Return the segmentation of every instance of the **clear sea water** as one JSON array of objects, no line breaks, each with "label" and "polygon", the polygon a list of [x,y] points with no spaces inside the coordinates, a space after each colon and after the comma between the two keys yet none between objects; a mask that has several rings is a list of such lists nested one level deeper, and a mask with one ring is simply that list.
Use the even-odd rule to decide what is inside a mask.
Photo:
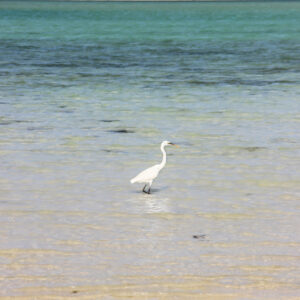
[{"label": "clear sea water", "polygon": [[[0,295],[30,299],[53,299],[75,295],[81,299],[266,299],[299,299],[300,263],[299,249],[300,151],[300,2],[205,3],[131,3],[0,2],[0,290]],[[141,193],[142,186],[130,185],[129,180],[142,170],[161,161],[159,144],[166,139],[179,144],[180,148],[167,148],[168,158],[167,166],[153,185],[153,195]]]}]

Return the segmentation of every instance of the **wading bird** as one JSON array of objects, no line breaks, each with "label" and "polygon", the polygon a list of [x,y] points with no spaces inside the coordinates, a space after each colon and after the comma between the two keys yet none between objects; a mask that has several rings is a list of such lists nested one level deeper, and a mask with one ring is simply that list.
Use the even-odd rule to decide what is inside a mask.
[{"label": "wading bird", "polygon": [[[145,183],[145,185],[142,192],[150,194],[151,185],[152,185],[154,179],[158,176],[159,172],[163,169],[166,163],[166,157],[165,146],[169,145],[178,146],[168,141],[163,141],[160,148],[162,152],[163,156],[162,161],[161,163],[153,166],[145,170],[140,173],[129,182],[134,183]],[[147,191],[146,189],[147,185],[148,187]]]}]

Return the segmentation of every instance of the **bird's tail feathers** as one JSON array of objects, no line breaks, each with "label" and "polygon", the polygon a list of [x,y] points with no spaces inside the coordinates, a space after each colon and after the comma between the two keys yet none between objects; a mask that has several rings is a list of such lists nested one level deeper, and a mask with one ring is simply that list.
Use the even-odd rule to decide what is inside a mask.
[{"label": "bird's tail feathers", "polygon": [[136,182],[136,176],[134,179],[133,177],[130,181],[131,185],[132,184]]}]

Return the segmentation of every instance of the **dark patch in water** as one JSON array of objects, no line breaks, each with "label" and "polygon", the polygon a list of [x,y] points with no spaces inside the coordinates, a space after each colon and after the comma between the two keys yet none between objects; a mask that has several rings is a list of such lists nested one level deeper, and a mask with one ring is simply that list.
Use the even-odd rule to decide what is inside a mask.
[{"label": "dark patch in water", "polygon": [[10,125],[16,123],[30,123],[30,121],[20,120],[2,120],[4,121],[0,121],[0,125]]},{"label": "dark patch in water", "polygon": [[256,68],[252,70],[251,69],[252,73],[257,74],[259,72],[261,72],[263,74],[276,74],[285,72],[289,71],[289,68],[279,67],[273,67],[269,68],[264,68],[258,69],[260,68]]},{"label": "dark patch in water", "polygon": [[252,147],[244,147],[243,149],[249,152],[254,152],[260,150],[267,149],[264,147],[260,147],[254,146]]},{"label": "dark patch in water", "polygon": [[87,73],[79,73],[76,75],[79,75],[81,77],[93,77],[98,75]]},{"label": "dark patch in water", "polygon": [[213,81],[193,80],[188,81],[189,84],[198,85],[233,85],[252,86],[266,86],[274,84],[290,84],[295,83],[295,81],[285,80],[277,80],[273,81],[261,80],[250,80],[230,79],[226,79],[228,80]]},{"label": "dark patch in water", "polygon": [[107,153],[125,153],[125,151],[118,150],[106,149],[101,150]]},{"label": "dark patch in water", "polygon": [[9,204],[10,204],[10,201],[2,200],[0,200],[0,205],[2,204],[6,204],[4,205]]},{"label": "dark patch in water", "polygon": [[221,114],[225,112],[222,111],[213,111],[209,113],[213,114]]},{"label": "dark patch in water", "polygon": [[219,84],[222,82],[212,81],[205,81],[195,80],[192,80],[188,81],[188,83],[198,85],[214,85]]},{"label": "dark patch in water", "polygon": [[19,123],[29,123],[29,121],[21,120],[15,120],[12,122]]},{"label": "dark patch in water", "polygon": [[69,114],[75,112],[71,110],[62,110],[59,112],[64,113],[68,113]]},{"label": "dark patch in water", "polygon": [[133,130],[121,129],[117,129],[113,130],[108,130],[108,132],[115,133],[134,133],[134,131]]},{"label": "dark patch in water", "polygon": [[103,119],[105,120],[101,120],[101,122],[109,123],[114,122],[118,122],[119,120]]},{"label": "dark patch in water", "polygon": [[179,55],[194,56],[201,56],[210,55],[208,56],[215,55],[231,55],[235,54],[235,52],[227,50],[223,49],[225,48],[215,49],[205,49],[201,50],[197,49],[186,49],[179,47],[175,47],[173,48],[168,48],[166,49],[167,53],[172,55],[176,55],[181,54]]},{"label": "dark patch in water", "polygon": [[79,292],[77,290],[73,290],[72,293],[75,294]]},{"label": "dark patch in water", "polygon": [[193,238],[196,239],[204,240],[206,237],[206,235],[205,234],[202,234],[198,235],[193,235]]},{"label": "dark patch in water", "polygon": [[52,63],[36,63],[31,65],[39,67],[56,68],[59,68],[57,67],[61,68],[65,67],[72,68],[80,66],[77,64],[79,63],[75,63],[69,62],[71,63],[61,62],[56,62]]},{"label": "dark patch in water", "polygon": [[28,127],[27,130],[30,131],[46,131],[52,129],[49,127]]}]

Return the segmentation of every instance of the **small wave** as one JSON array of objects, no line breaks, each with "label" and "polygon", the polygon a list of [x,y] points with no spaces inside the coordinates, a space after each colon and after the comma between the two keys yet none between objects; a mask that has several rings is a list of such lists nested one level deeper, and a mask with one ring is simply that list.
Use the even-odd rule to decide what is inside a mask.
[{"label": "small wave", "polygon": [[271,81],[265,80],[249,80],[233,79],[230,79],[226,80],[214,81],[196,80],[192,80],[186,81],[190,84],[195,85],[233,85],[252,86],[266,86],[276,84],[293,84],[297,83],[297,81],[287,80],[275,80]]}]

